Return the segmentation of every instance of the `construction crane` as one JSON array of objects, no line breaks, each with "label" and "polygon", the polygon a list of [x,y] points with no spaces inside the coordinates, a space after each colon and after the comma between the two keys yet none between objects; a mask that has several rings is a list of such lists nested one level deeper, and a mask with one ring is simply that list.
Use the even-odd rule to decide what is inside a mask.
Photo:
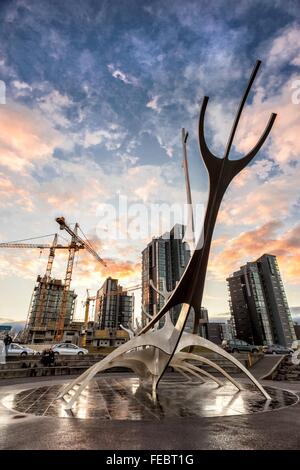
[{"label": "construction crane", "polygon": [[55,219],[59,225],[61,230],[65,230],[71,237],[71,243],[69,249],[69,254],[66,273],[65,278],[63,294],[60,312],[57,323],[55,338],[57,341],[61,341],[63,333],[65,317],[66,317],[67,306],[71,281],[74,262],[75,256],[78,246],[82,246],[90,253],[94,256],[96,260],[106,267],[107,266],[103,259],[100,257],[91,244],[85,237],[85,239],[81,238],[78,234],[79,225],[77,222],[73,230],[66,222],[64,217],[59,217]]},{"label": "construction crane", "polygon": [[[39,250],[50,249],[48,257],[46,270],[45,274],[41,283],[41,287],[39,299],[39,303],[35,319],[35,325],[38,326],[40,325],[42,314],[44,310],[47,291],[47,283],[50,279],[56,250],[69,250],[70,246],[61,245],[57,243],[58,239],[58,235],[54,233],[54,238],[52,244],[32,243],[25,243],[26,241],[40,238],[48,237],[49,235],[16,241],[12,242],[8,242],[0,243],[0,248],[27,249],[41,249]],[[76,250],[85,249],[84,245],[80,243],[77,243]],[[26,327],[28,323],[28,317],[27,320]]]},{"label": "construction crane", "polygon": [[89,293],[89,289],[86,289],[87,296],[85,301],[84,304],[85,308],[84,325],[84,330],[83,335],[81,341],[81,346],[84,347],[86,346],[87,330],[89,319],[90,302],[93,301],[95,301],[97,297],[96,296],[90,296]]},{"label": "construction crane", "polygon": [[97,297],[96,296],[90,296],[89,293],[89,289],[86,289],[87,296],[86,299],[85,304],[84,302],[85,308],[84,325],[85,329],[86,329],[88,324],[89,318],[89,311],[90,303],[91,301],[95,301]]},{"label": "construction crane", "polygon": [[75,228],[73,231],[70,227],[66,222],[64,217],[59,217],[55,219],[56,221],[59,225],[61,230],[64,230],[68,232],[75,241],[83,245],[96,259],[98,261],[104,266],[107,267],[107,265],[104,261],[97,253],[93,247],[90,241],[87,240],[86,237],[83,240],[78,234],[76,229],[80,228],[78,223],[75,224]]}]

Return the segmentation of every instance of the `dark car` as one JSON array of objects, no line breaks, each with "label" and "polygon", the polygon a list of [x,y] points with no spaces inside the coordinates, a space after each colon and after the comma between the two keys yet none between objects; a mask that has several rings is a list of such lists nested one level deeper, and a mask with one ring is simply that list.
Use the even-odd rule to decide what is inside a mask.
[{"label": "dark car", "polygon": [[276,344],[272,345],[264,346],[263,348],[263,352],[265,352],[265,354],[291,354],[294,352],[291,348]]},{"label": "dark car", "polygon": [[259,352],[259,347],[255,345],[251,345],[246,342],[242,340],[236,339],[232,340],[227,341],[224,347],[226,351],[231,353],[238,352],[249,352],[254,353]]}]

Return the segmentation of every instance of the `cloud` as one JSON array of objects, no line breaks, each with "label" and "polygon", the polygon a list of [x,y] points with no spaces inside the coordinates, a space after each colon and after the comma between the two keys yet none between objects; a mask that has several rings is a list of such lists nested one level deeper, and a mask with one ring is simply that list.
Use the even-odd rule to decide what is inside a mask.
[{"label": "cloud", "polygon": [[22,207],[26,212],[32,212],[35,206],[30,193],[29,189],[18,185],[13,182],[8,176],[0,172],[0,206],[4,209],[9,209],[13,211],[16,206]]},{"label": "cloud", "polygon": [[38,111],[16,103],[8,102],[4,110],[0,115],[0,164],[12,171],[18,171],[23,172],[37,162],[46,162],[52,155],[55,148],[58,147],[69,149],[72,147],[72,143],[54,129],[53,125]]},{"label": "cloud", "polygon": [[237,270],[243,264],[249,261],[253,261],[265,253],[273,254],[277,256],[279,260],[279,265],[284,277],[289,283],[296,284],[300,282],[300,248],[299,244],[300,232],[300,225],[299,223],[288,229],[282,229],[282,223],[278,221],[274,220],[252,230],[241,233],[235,237],[226,241],[222,240],[223,250],[218,252],[214,251],[212,255],[209,267],[210,273],[214,279],[224,279]]},{"label": "cloud", "polygon": [[299,115],[299,106],[292,103],[292,83],[299,77],[296,75],[291,75],[275,94],[269,94],[261,88],[257,88],[253,101],[251,105],[246,106],[236,138],[236,146],[238,151],[244,153],[249,151],[256,143],[263,131],[272,112],[278,113],[274,126],[271,132],[271,136],[265,147],[270,157],[279,163],[285,163],[292,159],[297,159],[300,153],[300,136],[298,131],[300,118]]},{"label": "cloud", "polygon": [[107,150],[115,150],[121,147],[122,143],[126,136],[126,132],[120,130],[118,125],[112,124],[106,129],[99,129],[94,131],[86,130],[84,138],[84,142],[83,144],[85,148],[92,146],[98,145],[103,143]]},{"label": "cloud", "polygon": [[[264,74],[260,76],[254,89],[254,96],[252,102],[245,107],[235,140],[235,149],[241,155],[247,153],[257,142],[272,112],[278,113],[274,126],[262,150],[251,165],[244,170],[233,182],[226,196],[220,212],[219,221],[226,226],[239,227],[243,224],[248,226],[266,223],[276,217],[284,221],[293,214],[299,202],[300,154],[300,136],[299,132],[300,122],[299,105],[293,104],[292,99],[292,84],[297,77],[295,73],[288,76],[279,73],[280,66],[293,64],[295,56],[298,52],[298,46],[293,41],[299,33],[298,29],[293,26],[283,30],[275,39],[269,42],[268,50],[271,58],[276,56],[276,61],[270,58],[271,64],[267,61]],[[280,87],[277,79],[280,75]],[[270,85],[276,83],[275,88]]]},{"label": "cloud", "polygon": [[62,95],[59,91],[55,89],[44,95],[37,100],[39,107],[49,120],[54,124],[61,127],[65,128],[70,127],[71,123],[69,119],[65,115],[65,110],[72,106],[72,101],[68,95]]},{"label": "cloud", "polygon": [[268,52],[267,65],[278,67],[287,62],[293,65],[298,66],[300,65],[300,54],[298,46],[300,42],[300,30],[299,25],[295,25],[289,26],[285,28],[276,38],[272,40],[272,44]]},{"label": "cloud", "polygon": [[158,105],[159,96],[155,96],[146,104],[146,108],[147,107],[156,111],[159,113],[161,110],[161,109]]},{"label": "cloud", "polygon": [[[89,280],[95,280],[95,276],[99,285],[109,276],[128,282],[132,279],[136,279],[140,277],[141,264],[138,262],[134,262],[124,259],[105,259],[107,265],[107,269],[103,266],[90,255],[86,253],[81,253],[79,259],[77,267],[77,278],[83,280],[83,286],[87,284]],[[79,284],[79,280],[77,280],[77,284]],[[99,254],[102,251],[98,250]]]},{"label": "cloud", "polygon": [[26,96],[33,91],[32,87],[28,84],[24,82],[18,80],[14,80],[13,79],[12,84],[15,88],[17,91],[15,95],[18,97]]},{"label": "cloud", "polygon": [[135,77],[133,75],[127,74],[126,73],[122,71],[113,64],[108,64],[108,69],[113,77],[120,80],[126,84],[137,86],[139,85],[139,80]]}]

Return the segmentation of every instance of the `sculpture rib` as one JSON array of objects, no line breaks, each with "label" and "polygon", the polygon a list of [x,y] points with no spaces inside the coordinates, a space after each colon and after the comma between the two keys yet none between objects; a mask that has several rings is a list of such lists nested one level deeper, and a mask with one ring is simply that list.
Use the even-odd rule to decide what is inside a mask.
[{"label": "sculpture rib", "polygon": [[181,364],[179,366],[179,364],[174,367],[178,369],[176,370],[180,370],[185,371],[189,374],[196,377],[202,381],[203,384],[204,382],[204,380],[200,377],[199,373],[197,373],[193,370],[189,366]]},{"label": "sculpture rib", "polygon": [[215,382],[220,386],[222,386],[224,385],[219,379],[208,372],[192,364],[191,364],[184,360],[178,360],[177,355],[178,354],[175,354],[173,360],[172,359],[170,366],[171,364],[172,368],[176,368],[178,364],[184,363],[185,367],[191,368],[190,369],[198,372],[198,374],[203,375],[211,380]]},{"label": "sculpture rib", "polygon": [[[272,114],[265,130],[257,143],[249,153],[239,160],[231,161],[229,155],[235,134],[244,105],[260,65],[260,61],[257,61],[250,78],[238,109],[228,141],[223,158],[217,158],[209,149],[206,143],[204,132],[204,118],[209,97],[204,97],[199,118],[199,145],[201,154],[209,175],[209,195],[202,233],[199,239],[194,252],[179,282],[161,309],[138,334],[126,343],[120,346],[108,356],[96,364],[66,387],[59,397],[66,395],[78,383],[78,388],[71,399],[67,404],[67,408],[71,408],[81,392],[96,373],[112,366],[115,360],[129,351],[144,346],[153,349],[152,362],[147,357],[144,362],[144,376],[152,377],[152,389],[155,390],[160,380],[174,356],[186,346],[199,345],[220,355],[232,362],[242,371],[246,374],[267,400],[271,398],[259,383],[239,361],[222,349],[204,338],[194,335],[189,335],[183,332],[187,318],[192,306],[197,312],[201,308],[204,286],[211,243],[219,208],[226,190],[232,180],[255,156],[265,141],[272,128],[276,115]],[[181,304],[182,306],[176,325],[171,326],[168,312],[171,308]],[[163,329],[154,329],[163,315],[167,315]],[[134,354],[140,359],[142,351],[135,351]],[[228,376],[229,380],[233,381],[232,377]]]},{"label": "sculpture rib", "polygon": [[[208,365],[215,369],[219,372],[233,384],[238,390],[242,390],[242,388],[240,384],[232,377],[221,367],[217,364],[207,358],[191,353],[187,353],[179,352],[174,355],[174,359],[175,361],[180,360],[192,360],[200,362]],[[215,379],[215,377],[210,374],[209,375]],[[222,381],[221,384],[223,385]]]},{"label": "sculpture rib", "polygon": [[[186,378],[188,382],[191,382],[192,380],[187,373],[185,373],[182,369],[182,368],[176,366],[176,367],[173,368],[181,375]],[[203,381],[202,383],[204,383]]]}]

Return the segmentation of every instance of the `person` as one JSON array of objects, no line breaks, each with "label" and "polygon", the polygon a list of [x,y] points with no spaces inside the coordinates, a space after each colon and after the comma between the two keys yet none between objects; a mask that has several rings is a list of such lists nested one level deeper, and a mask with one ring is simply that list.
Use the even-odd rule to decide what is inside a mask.
[{"label": "person", "polygon": [[49,364],[50,366],[54,364],[55,360],[55,355],[52,349],[50,349],[49,354]]},{"label": "person", "polygon": [[55,361],[55,357],[54,353],[52,349],[45,349],[42,354],[41,361],[41,363],[45,366],[51,366]]},{"label": "person", "polygon": [[12,342],[12,338],[7,332],[4,338],[5,350],[5,354],[8,355],[8,352],[9,346]]},{"label": "person", "polygon": [[44,366],[48,366],[49,364],[49,349],[45,349],[42,354],[41,361],[41,362]]},{"label": "person", "polygon": [[0,340],[0,364],[5,364],[6,357],[5,348],[5,344],[3,340],[1,338]]}]

